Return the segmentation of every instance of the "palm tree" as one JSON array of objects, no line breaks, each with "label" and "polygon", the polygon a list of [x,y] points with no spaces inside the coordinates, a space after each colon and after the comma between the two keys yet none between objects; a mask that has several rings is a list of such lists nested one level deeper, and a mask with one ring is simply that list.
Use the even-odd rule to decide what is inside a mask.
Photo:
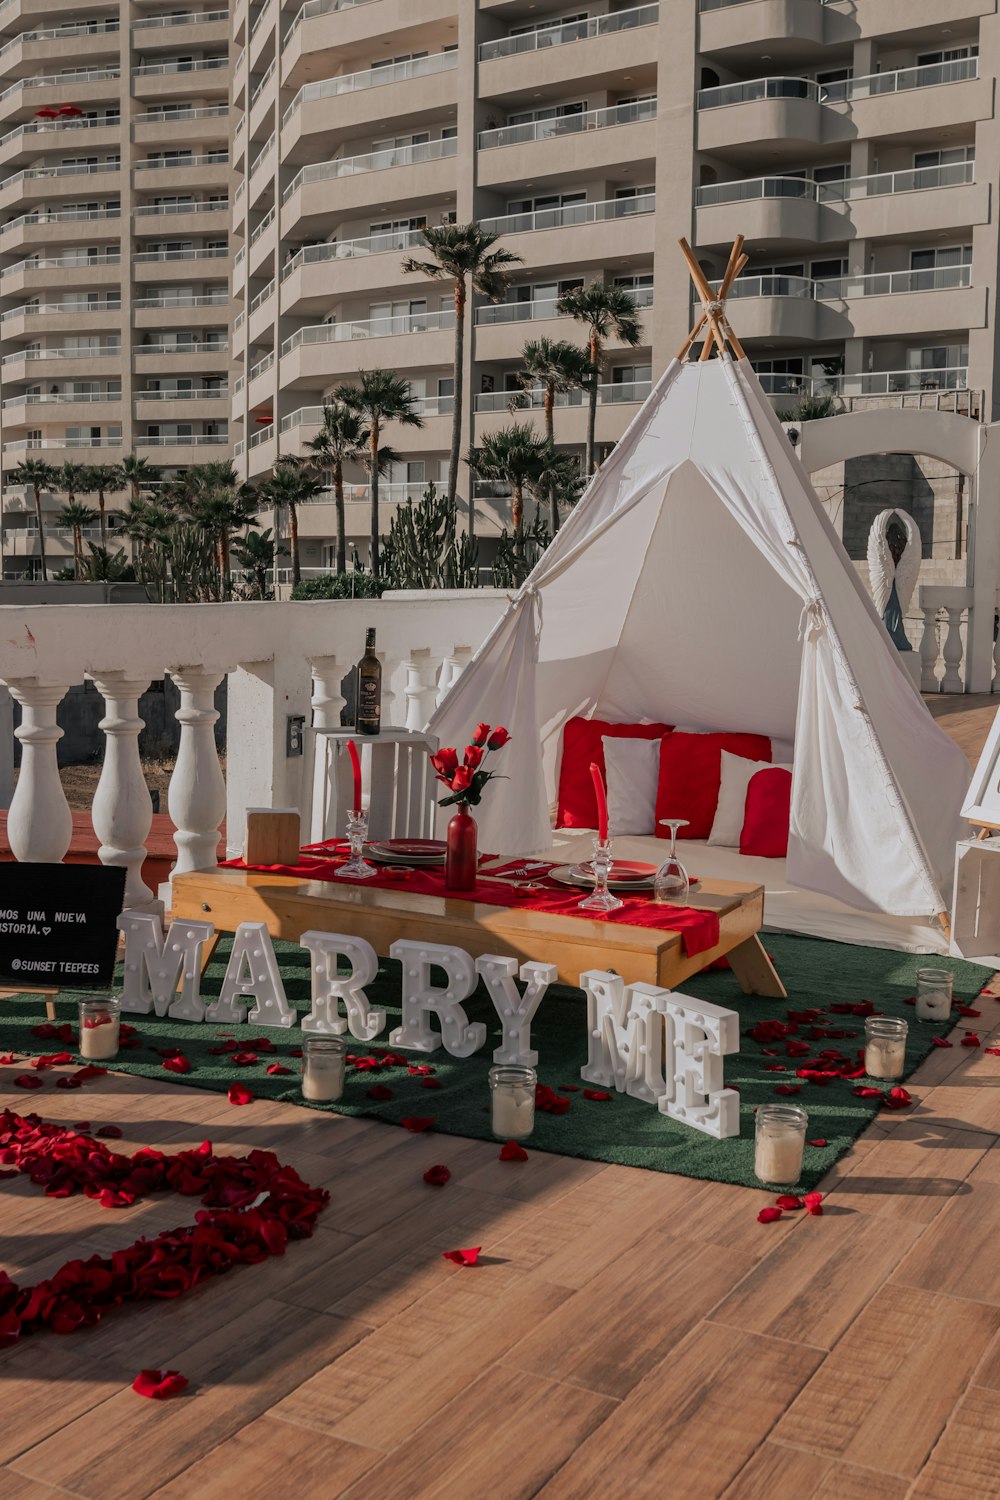
[{"label": "palm tree", "polygon": [[244,574],[249,574],[252,580],[251,591],[253,597],[263,600],[267,597],[267,570],[274,565],[275,544],[271,527],[261,532],[251,530],[241,539],[234,541],[232,551]]},{"label": "palm tree", "polygon": [[307,441],[306,446],[316,457],[311,461],[319,468],[332,470],[337,522],[336,572],[340,574],[346,573],[346,521],[343,470],[346,463],[365,464],[369,451],[370,433],[360,413],[340,400],[324,401],[321,428],[316,437]]},{"label": "palm tree", "polygon": [[563,295],[557,303],[557,310],[587,326],[589,361],[593,378],[590,390],[585,466],[587,477],[593,472],[594,466],[598,379],[602,370],[605,341],[612,336],[632,348],[641,342],[642,330],[634,299],[625,288],[606,285],[598,280],[586,286],[574,288]]},{"label": "palm tree", "polygon": [[74,565],[74,577],[78,579],[83,575],[84,560],[83,555],[83,528],[92,525],[97,516],[97,512],[89,506],[72,500],[64,506],[57,515],[61,525],[71,530],[73,541]]},{"label": "palm tree", "polygon": [[96,493],[98,501],[102,548],[107,549],[106,491],[118,491],[123,487],[124,479],[121,471],[117,466],[104,464],[87,466],[87,477],[84,489],[84,493]]},{"label": "palm tree", "polygon": [[147,459],[132,452],[124,457],[119,467],[120,475],[129,489],[130,497],[133,501],[139,500],[142,489],[151,487],[159,480],[161,471]]},{"label": "palm tree", "polygon": [[191,508],[191,518],[204,532],[211,542],[219,583],[218,594],[220,598],[228,598],[231,592],[231,541],[233,533],[242,530],[255,520],[260,507],[256,492],[249,489],[219,485],[198,490]]},{"label": "palm tree", "polygon": [[385,463],[384,455],[380,457],[382,425],[394,421],[406,426],[421,428],[425,422],[414,410],[413,399],[408,382],[390,371],[377,369],[372,371],[359,371],[358,385],[344,385],[334,392],[335,397],[361,416],[368,424],[368,452],[364,463],[369,476],[371,505],[370,549],[370,570],[377,578],[379,571],[379,477]]},{"label": "palm tree", "polygon": [[[541,385],[544,391],[543,409],[546,437],[554,451],[554,409],[556,395],[578,389],[589,389],[594,382],[589,359],[585,351],[567,341],[558,341],[543,337],[526,343],[522,351],[523,370],[517,376],[525,392]],[[554,476],[549,488],[550,524],[553,536],[559,527],[558,494]]]},{"label": "palm tree", "polygon": [[40,564],[41,578],[43,582],[47,580],[47,563],[46,559],[44,521],[41,502],[41,489],[57,489],[59,481],[59,470],[54,466],[41,459],[28,458],[21,461],[10,475],[10,483],[28,487],[32,489],[39,536]]},{"label": "palm tree", "polygon": [[515,424],[486,435],[479,448],[470,448],[466,458],[469,469],[478,477],[509,484],[513,495],[512,521],[515,538],[520,536],[523,523],[523,498],[525,485],[538,482],[545,470],[549,455],[552,451],[547,439],[538,434],[530,423]]},{"label": "palm tree", "polygon": [[258,509],[261,496],[265,498],[277,513],[281,507],[287,507],[289,518],[289,536],[293,585],[298,584],[301,578],[298,531],[297,506],[310,500],[322,493],[323,487],[308,466],[299,459],[286,455],[276,461],[271,477],[262,485],[258,493]]},{"label": "palm tree", "polygon": [[557,512],[560,506],[570,508],[577,503],[585,486],[585,481],[580,460],[575,454],[558,450],[550,446],[543,458],[542,469],[537,479],[528,481],[527,487],[539,510],[545,501]]},{"label": "palm tree", "polygon": [[[403,272],[438,280],[450,280],[453,284],[455,315],[455,345],[453,379],[453,423],[447,487],[448,501],[455,506],[462,431],[462,410],[464,386],[464,330],[469,283],[473,290],[495,302],[500,301],[509,283],[509,267],[523,263],[522,257],[503,249],[493,249],[499,238],[474,221],[464,225],[427,226],[421,232],[424,244],[434,258],[430,262],[407,256],[402,263]],[[474,529],[474,503],[469,497],[469,531]]]},{"label": "palm tree", "polygon": [[67,503],[71,505],[75,504],[79,496],[91,493],[88,487],[87,470],[86,466],[72,462],[65,462],[58,471],[58,487],[67,495]]}]

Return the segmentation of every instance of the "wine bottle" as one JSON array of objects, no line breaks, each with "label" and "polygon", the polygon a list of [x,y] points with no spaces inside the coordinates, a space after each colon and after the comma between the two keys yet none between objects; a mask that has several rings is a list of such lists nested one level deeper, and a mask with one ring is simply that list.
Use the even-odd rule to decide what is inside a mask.
[{"label": "wine bottle", "polygon": [[368,627],[366,634],[366,650],[357,667],[357,689],[356,728],[360,734],[377,735],[380,729],[382,668],[375,654],[376,630]]}]

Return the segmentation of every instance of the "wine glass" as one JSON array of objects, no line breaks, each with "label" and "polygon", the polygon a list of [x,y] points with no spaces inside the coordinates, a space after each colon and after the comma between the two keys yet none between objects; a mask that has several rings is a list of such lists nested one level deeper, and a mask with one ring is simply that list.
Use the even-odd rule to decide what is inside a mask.
[{"label": "wine glass", "polygon": [[689,877],[676,852],[676,841],[678,829],[688,826],[688,820],[678,819],[659,819],[661,825],[669,829],[670,845],[668,856],[657,872],[654,881],[654,901],[663,903],[682,901],[687,898],[690,886]]}]

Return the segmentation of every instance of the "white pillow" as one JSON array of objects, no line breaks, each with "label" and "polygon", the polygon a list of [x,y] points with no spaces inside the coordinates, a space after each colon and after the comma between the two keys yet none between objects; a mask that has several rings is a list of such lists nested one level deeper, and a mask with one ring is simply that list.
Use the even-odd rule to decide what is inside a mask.
[{"label": "white pillow", "polygon": [[661,739],[602,737],[604,752],[610,832],[614,835],[651,834],[655,832],[655,811],[659,773]]},{"label": "white pillow", "polygon": [[[756,772],[774,767],[777,763],[752,761],[723,750],[721,754],[721,776],[719,797],[716,814],[707,844],[734,847],[739,847],[745,816],[745,806],[749,782]],[[791,771],[791,764],[779,767]]]}]

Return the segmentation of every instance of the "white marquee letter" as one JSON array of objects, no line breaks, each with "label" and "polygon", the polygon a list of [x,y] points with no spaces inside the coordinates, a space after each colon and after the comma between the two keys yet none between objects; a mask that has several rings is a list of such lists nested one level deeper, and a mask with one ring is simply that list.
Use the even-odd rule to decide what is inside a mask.
[{"label": "white marquee letter", "polygon": [[[159,916],[125,910],[117,919],[118,929],[125,934],[124,979],[121,1008],[124,1012],[146,1014],[155,1009],[155,1015],[200,1022],[206,1013],[200,996],[202,945],[215,934],[212,923],[175,921],[165,941]],[[183,983],[179,996],[176,990],[183,971]]]},{"label": "white marquee letter", "polygon": [[[527,962],[519,968],[514,958],[483,954],[475,962],[476,971],[482,977],[501,1023],[503,1040],[493,1054],[494,1063],[535,1067],[538,1061],[538,1053],[531,1049],[531,1022],[548,989],[558,978],[557,965]],[[528,986],[523,995],[519,994],[513,978],[517,973]]]},{"label": "white marquee letter", "polygon": [[[461,1003],[473,993],[477,984],[476,968],[469,954],[456,947],[399,939],[389,947],[390,957],[400,960],[402,967],[402,1025],[390,1033],[390,1042],[395,1046],[426,1053],[436,1051],[442,1044],[452,1056],[467,1057],[484,1045],[487,1032],[485,1024],[469,1022]],[[441,988],[431,984],[430,971],[432,964],[442,968],[447,976],[447,987]],[[433,1012],[442,1020],[440,1034],[430,1026],[429,1018]]]},{"label": "white marquee letter", "polygon": [[[213,1022],[249,1023],[290,1028],[295,1022],[295,1013],[288,1004],[269,933],[265,924],[258,922],[244,922],[237,927],[219,998],[206,1009],[206,1017]],[[243,1001],[251,997],[257,1001],[254,1007],[245,1017]]]},{"label": "white marquee letter", "polygon": [[[302,1022],[303,1032],[342,1035],[349,1029],[356,1039],[369,1042],[385,1028],[386,1011],[371,1008],[363,987],[377,978],[378,958],[372,946],[361,938],[310,930],[301,935],[299,942],[312,955],[311,972],[312,1008]],[[351,964],[351,973],[338,975],[338,961],[342,956]],[[346,1011],[346,1020],[339,1013],[338,1003],[342,1003]]]},{"label": "white marquee letter", "polygon": [[588,1082],[614,1086],[616,1090],[649,1103],[656,1103],[666,1091],[663,1073],[663,1026],[661,1002],[670,992],[642,983],[626,986],[621,976],[605,971],[588,971],[580,976],[580,985],[587,993],[588,1062],[581,1070],[581,1078]]},{"label": "white marquee letter", "polygon": [[724,1087],[722,1056],[739,1052],[739,1017],[737,1013],[676,993],[669,993],[664,1003],[667,1029],[667,1087],[658,1105],[661,1114],[721,1139],[740,1135],[739,1093]]}]

